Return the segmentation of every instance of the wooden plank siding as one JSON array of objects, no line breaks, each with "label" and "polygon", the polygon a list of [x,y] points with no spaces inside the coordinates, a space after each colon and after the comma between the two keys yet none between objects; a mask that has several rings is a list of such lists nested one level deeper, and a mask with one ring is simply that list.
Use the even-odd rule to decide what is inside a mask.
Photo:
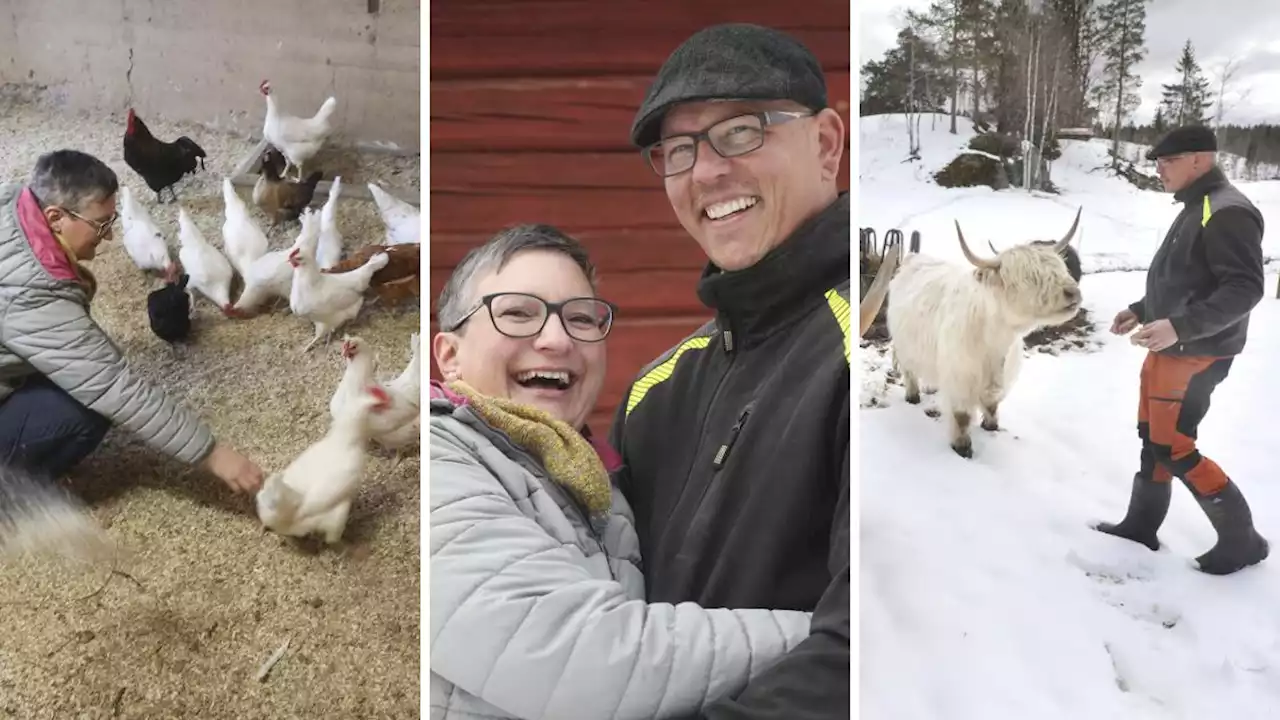
[{"label": "wooden plank siding", "polygon": [[[607,432],[614,411],[638,369],[711,317],[696,297],[696,284],[706,258],[677,222],[658,178],[628,141],[629,126],[657,68],[677,45],[702,26],[725,21],[754,22],[785,30],[811,47],[824,69],[831,104],[846,122],[846,152],[840,169],[840,188],[849,188],[848,136],[851,131],[849,3],[828,1],[748,6],[723,0],[682,3],[635,0],[588,2],[581,0],[437,0],[430,5],[430,300],[433,305],[449,275],[464,254],[505,226],[528,222],[551,223],[583,241],[600,270],[601,293],[621,307],[610,342],[604,390],[590,421],[597,432]],[[432,357],[431,377],[440,377]]]}]

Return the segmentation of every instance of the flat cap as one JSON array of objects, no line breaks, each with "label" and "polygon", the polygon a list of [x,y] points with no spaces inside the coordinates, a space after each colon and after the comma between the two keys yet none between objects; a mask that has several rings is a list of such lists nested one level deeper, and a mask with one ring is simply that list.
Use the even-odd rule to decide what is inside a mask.
[{"label": "flat cap", "polygon": [[780,31],[751,24],[732,23],[711,26],[696,33],[679,46],[662,65],[636,115],[631,128],[631,142],[640,148],[659,140],[659,130],[664,113],[674,104],[699,100],[792,100],[815,111],[827,108],[827,90],[822,69],[814,55],[800,42]]},{"label": "flat cap", "polygon": [[1158,158],[1189,152],[1212,152],[1217,150],[1216,138],[1211,128],[1197,125],[1176,128],[1170,131],[1158,141],[1156,145],[1146,153],[1146,160],[1154,160]]}]

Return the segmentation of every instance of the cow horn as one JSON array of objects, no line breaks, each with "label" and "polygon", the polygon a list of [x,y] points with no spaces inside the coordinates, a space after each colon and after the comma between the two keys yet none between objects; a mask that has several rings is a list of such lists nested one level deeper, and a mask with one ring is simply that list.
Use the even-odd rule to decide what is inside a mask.
[{"label": "cow horn", "polygon": [[1082,208],[1080,208],[1071,227],[1065,236],[1054,245],[1055,252],[1060,253],[1067,247],[1074,235],[1078,227],[1079,221],[1081,216]]},{"label": "cow horn", "polygon": [[970,263],[979,268],[995,270],[999,268],[1000,264],[998,260],[990,259],[982,259],[973,254],[967,244],[957,219],[955,223],[962,251],[965,257]]},{"label": "cow horn", "polygon": [[993,243],[989,240],[988,245],[991,250],[993,254],[998,255],[999,251],[995,248]]},{"label": "cow horn", "polygon": [[887,251],[867,292],[860,304],[859,314],[860,320],[860,338],[864,335],[878,314],[884,299],[888,291],[889,282],[894,274],[902,253],[902,243],[893,243],[892,248]]}]

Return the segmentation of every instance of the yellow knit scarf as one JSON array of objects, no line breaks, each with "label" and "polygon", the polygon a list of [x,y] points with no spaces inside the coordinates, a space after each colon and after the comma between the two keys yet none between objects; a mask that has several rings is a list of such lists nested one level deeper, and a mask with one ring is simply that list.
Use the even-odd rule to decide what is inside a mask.
[{"label": "yellow knit scarf", "polygon": [[554,418],[542,410],[517,403],[508,399],[483,395],[463,381],[455,380],[445,384],[453,391],[467,398],[471,407],[490,425],[508,435],[514,443],[534,454],[543,464],[553,481],[570,492],[585,505],[593,519],[597,519],[607,512],[611,504],[611,485],[608,473],[597,452],[583,435],[564,422]]}]

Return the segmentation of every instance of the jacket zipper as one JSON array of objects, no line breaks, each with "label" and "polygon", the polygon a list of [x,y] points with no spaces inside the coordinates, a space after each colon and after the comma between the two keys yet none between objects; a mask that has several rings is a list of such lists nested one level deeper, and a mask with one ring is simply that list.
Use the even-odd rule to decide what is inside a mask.
[{"label": "jacket zipper", "polygon": [[[707,413],[699,426],[699,432],[685,475],[685,481],[672,508],[680,508],[683,504],[690,485],[689,480],[695,476],[697,465],[697,458],[706,440],[709,425],[716,403],[725,383],[732,371],[735,359],[733,334],[728,322],[720,329],[722,349],[728,357],[727,367],[717,380],[707,407]],[[657,540],[656,545],[661,546],[671,529],[669,522],[665,530]],[[704,487],[697,503],[699,507],[708,488]]]},{"label": "jacket zipper", "polygon": [[713,467],[717,472],[724,466],[753,408],[754,403],[749,403],[742,411],[737,420],[730,430],[729,436],[725,443],[721,445],[717,453],[713,462]]},{"label": "jacket zipper", "polygon": [[[610,574],[611,579],[618,580],[609,561],[610,557],[605,547],[603,537],[596,531],[593,521],[584,504],[579,501],[572,491],[559,485],[549,475],[537,478],[553,486],[555,491],[562,494],[576,512],[591,539],[596,545],[605,559],[606,567]],[[516,444],[500,431],[490,428],[491,432],[496,432],[509,446],[516,453],[528,460],[532,466],[542,468],[546,474],[545,466],[533,454]],[[482,426],[489,426],[476,416]],[[610,484],[612,490],[612,477],[610,477]],[[549,487],[547,492],[554,492]]]}]

